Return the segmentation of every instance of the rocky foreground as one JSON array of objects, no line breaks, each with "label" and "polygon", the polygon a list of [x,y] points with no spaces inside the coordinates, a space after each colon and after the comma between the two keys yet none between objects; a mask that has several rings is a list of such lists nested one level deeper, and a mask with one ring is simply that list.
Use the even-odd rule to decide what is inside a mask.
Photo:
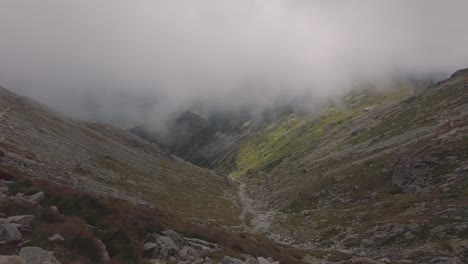
[{"label": "rocky foreground", "polygon": [[[64,215],[57,206],[51,206],[45,200],[44,192],[36,192],[30,195],[26,195],[22,193],[14,193],[17,188],[18,182],[0,179],[0,218],[0,264],[43,264],[76,263],[127,263],[111,259],[108,248],[102,240],[85,232],[89,231],[94,232],[98,228],[84,223],[68,223],[71,219]],[[169,229],[156,233],[149,233],[145,235],[140,248],[142,259],[138,262],[149,263],[174,263],[182,264],[197,263],[212,264],[217,263],[230,264],[245,263],[256,264],[279,263],[271,258],[256,257],[246,254],[237,255],[242,259],[227,256],[225,250],[222,245],[193,237],[188,237]],[[64,255],[73,254],[64,250],[69,246],[83,252],[81,256],[74,259]],[[32,228],[38,225],[42,225],[45,221],[54,223],[49,231],[42,228]],[[65,222],[67,229],[73,229],[80,228],[77,233],[62,229],[60,225]],[[46,235],[46,242],[40,241],[37,237]],[[18,214],[27,210],[32,214]],[[45,250],[41,246],[56,250]],[[61,263],[58,258],[66,259]],[[8,255],[1,254],[9,251]],[[88,255],[86,259],[82,257]]]}]

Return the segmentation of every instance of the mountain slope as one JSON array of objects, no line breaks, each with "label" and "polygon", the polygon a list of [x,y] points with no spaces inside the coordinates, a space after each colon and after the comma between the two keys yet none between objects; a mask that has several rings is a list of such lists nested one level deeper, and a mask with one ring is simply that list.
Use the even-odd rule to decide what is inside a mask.
[{"label": "mountain slope", "polygon": [[8,168],[13,168],[30,175],[50,179],[57,182],[72,186],[77,189],[97,194],[116,197],[167,210],[184,217],[206,221],[212,221],[221,225],[234,226],[238,224],[239,210],[231,197],[236,190],[224,177],[210,170],[199,168],[161,150],[158,146],[124,131],[100,123],[87,123],[60,117],[37,103],[0,88],[0,147],[1,151],[0,166]]},{"label": "mountain slope", "polygon": [[248,196],[257,202],[257,210],[269,213],[271,236],[309,247],[331,248],[347,250],[376,258],[389,258],[393,263],[406,258],[419,263],[427,263],[439,258],[442,264],[449,260],[459,263],[468,261],[468,248],[465,242],[468,237],[468,215],[466,209],[468,191],[468,69],[456,73],[449,79],[400,99],[390,100],[369,100],[371,104],[356,102],[344,110],[332,109],[321,115],[309,118],[289,117],[252,136],[244,142],[237,160],[238,168],[236,172],[241,182],[245,184]]},{"label": "mountain slope", "polygon": [[444,81],[423,88],[410,82],[397,83],[389,92],[366,89],[355,91],[329,107],[313,114],[297,113],[283,115],[279,118],[258,124],[247,118],[229,130],[219,132],[208,140],[193,137],[185,149],[197,150],[184,158],[204,157],[208,165],[221,173],[230,174],[240,183],[239,197],[244,209],[240,217],[256,232],[264,233],[276,240],[302,248],[340,250],[377,259],[386,258],[391,262],[414,263],[457,263],[468,262],[468,212],[466,208],[468,187],[468,70],[460,70]]}]

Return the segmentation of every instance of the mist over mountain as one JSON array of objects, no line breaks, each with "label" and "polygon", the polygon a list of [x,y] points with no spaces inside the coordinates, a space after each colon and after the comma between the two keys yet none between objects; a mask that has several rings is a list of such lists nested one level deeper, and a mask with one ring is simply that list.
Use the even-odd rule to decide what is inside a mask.
[{"label": "mist over mountain", "polygon": [[150,263],[207,264],[404,264],[468,264],[468,0],[161,0],[0,0],[0,263],[146,264]]},{"label": "mist over mountain", "polygon": [[253,111],[300,100],[310,108],[363,83],[373,83],[383,87],[387,81],[404,76],[439,78],[465,66],[468,59],[468,34],[466,30],[468,2],[464,1],[327,1],[209,1],[63,1],[47,0],[43,1],[8,0],[0,2],[0,81],[2,85],[43,102],[62,112],[80,118],[117,121],[123,123],[129,120],[144,121],[159,125],[169,116],[200,108],[208,112],[230,109],[235,110],[249,108]]}]

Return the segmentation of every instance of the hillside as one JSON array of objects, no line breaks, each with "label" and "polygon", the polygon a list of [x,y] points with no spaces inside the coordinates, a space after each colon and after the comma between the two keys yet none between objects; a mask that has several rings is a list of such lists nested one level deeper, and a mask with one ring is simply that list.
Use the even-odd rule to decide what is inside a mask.
[{"label": "hillside", "polygon": [[466,204],[468,191],[468,70],[463,70],[456,73],[449,79],[405,98],[378,102],[374,99],[369,102],[353,102],[350,109],[331,109],[323,114],[309,119],[289,117],[246,140],[242,146],[237,161],[238,169],[235,173],[246,186],[248,195],[255,201],[262,201],[256,206],[269,213],[271,235],[307,247],[324,247],[347,250],[376,258],[387,258],[395,262],[406,258],[422,264],[440,258],[440,264],[453,258],[453,263],[466,262],[468,254],[466,242],[468,231]]},{"label": "hillside", "polygon": [[[172,129],[178,132],[161,147],[147,140],[163,140],[150,134],[144,139],[108,125],[81,121],[63,117],[35,102],[0,88],[0,178],[1,222],[14,227],[19,218],[38,219],[29,227],[22,221],[22,239],[0,246],[0,253],[26,256],[38,246],[54,252],[56,257],[64,263],[106,263],[141,263],[156,257],[168,262],[188,257],[184,252],[157,246],[170,238],[179,246],[199,253],[191,257],[211,263],[225,259],[220,263],[238,263],[228,256],[259,262],[262,257],[272,257],[284,263],[438,263],[463,263],[468,261],[468,226],[466,204],[468,193],[468,70],[460,70],[446,80],[424,88],[402,83],[387,91],[368,89],[356,90],[340,100],[331,102],[329,107],[313,113],[284,111],[269,118],[255,119],[248,115],[219,113],[206,119],[193,113],[185,113],[177,119]],[[65,235],[65,244],[53,244],[49,240],[57,231]],[[215,169],[200,168],[175,156],[171,152],[200,165]],[[143,126],[131,131],[138,134],[149,132]],[[177,230],[180,234],[171,233],[168,228]],[[168,256],[162,249],[174,252]],[[39,198],[44,201],[30,203]]]},{"label": "hillside", "polygon": [[[229,174],[240,183],[240,197],[244,210],[241,217],[254,231],[265,234],[276,241],[307,249],[332,249],[397,263],[468,263],[468,224],[466,206],[468,190],[468,70],[460,70],[444,81],[421,88],[404,82],[385,92],[369,89],[357,90],[319,112],[312,114],[296,113],[283,115],[281,119],[259,124],[246,120],[235,128],[217,133],[210,141],[192,139],[198,150],[198,156],[208,157],[208,165],[221,173]],[[192,155],[184,158],[195,160]],[[210,157],[207,153],[217,153]]]},{"label": "hillside", "polygon": [[110,126],[98,123],[88,123],[61,117],[42,106],[26,98],[18,96],[1,87],[0,92],[1,121],[0,126],[1,137],[0,144],[1,152],[0,165],[5,168],[12,168],[28,175],[52,180],[58,183],[69,185],[79,190],[105,196],[111,196],[170,211],[177,215],[191,219],[201,219],[206,222],[211,222],[232,227],[238,224],[238,208],[231,198],[236,191],[236,187],[229,184],[228,180],[212,171],[195,166],[163,151],[156,145]]}]

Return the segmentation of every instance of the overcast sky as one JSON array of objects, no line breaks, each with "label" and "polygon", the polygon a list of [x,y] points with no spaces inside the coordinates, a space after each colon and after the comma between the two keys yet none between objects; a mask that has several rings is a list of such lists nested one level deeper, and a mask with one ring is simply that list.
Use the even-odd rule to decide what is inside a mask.
[{"label": "overcast sky", "polygon": [[415,73],[450,72],[468,66],[468,1],[464,0],[367,0],[346,1],[212,0],[0,0],[0,85],[50,104],[69,113],[86,113],[85,104],[91,97],[95,107],[108,112],[124,111],[121,102],[130,100],[143,104],[159,101],[154,110],[158,113],[170,113],[195,103],[234,106],[248,102],[263,105],[281,98],[307,93],[317,100],[344,90],[356,79],[374,80],[390,76],[396,72]]}]

